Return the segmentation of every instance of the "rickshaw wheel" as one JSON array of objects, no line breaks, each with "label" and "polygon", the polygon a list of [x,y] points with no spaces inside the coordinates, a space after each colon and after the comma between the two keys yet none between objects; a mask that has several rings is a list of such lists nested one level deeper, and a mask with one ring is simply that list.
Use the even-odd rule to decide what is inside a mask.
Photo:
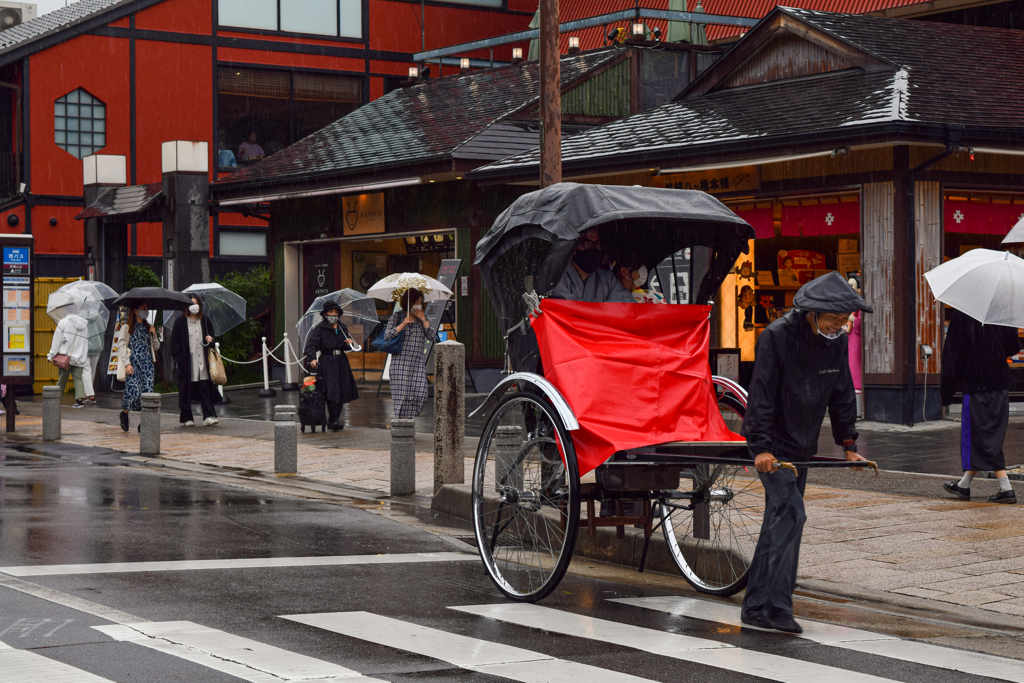
[{"label": "rickshaw wheel", "polygon": [[517,392],[503,397],[486,425],[479,443],[472,480],[472,497],[474,529],[482,560],[494,584],[511,600],[534,602],[548,595],[560,582],[571,560],[579,524],[580,510],[579,474],[572,441],[559,416],[544,397],[528,392]]},{"label": "rickshaw wheel", "polygon": [[[659,501],[665,539],[674,561],[688,583],[701,592],[718,595],[733,595],[746,587],[749,568],[760,532],[765,502],[764,491],[753,464],[749,466],[725,465],[700,465],[683,468],[681,489]],[[718,406],[728,427],[738,433],[745,411],[747,398],[717,386],[718,392]]]}]

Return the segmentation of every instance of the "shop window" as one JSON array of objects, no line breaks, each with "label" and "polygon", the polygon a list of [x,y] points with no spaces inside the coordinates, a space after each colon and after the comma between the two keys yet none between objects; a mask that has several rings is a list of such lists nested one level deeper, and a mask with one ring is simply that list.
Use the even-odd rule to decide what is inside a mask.
[{"label": "shop window", "polygon": [[55,100],[55,143],[70,154],[80,159],[97,152],[106,146],[105,125],[105,104],[83,89],[80,88]]},{"label": "shop window", "polygon": [[362,38],[362,0],[219,0],[219,24],[223,26],[355,38]]},{"label": "shop window", "polygon": [[218,120],[219,131],[218,162],[221,167],[231,166],[232,159],[243,165],[272,154],[336,121],[356,109],[362,103],[362,78],[351,76],[232,67],[220,67],[218,71]]},{"label": "shop window", "polygon": [[267,253],[266,242],[266,232],[241,232],[222,230],[219,234],[219,252],[220,256],[266,257]]}]

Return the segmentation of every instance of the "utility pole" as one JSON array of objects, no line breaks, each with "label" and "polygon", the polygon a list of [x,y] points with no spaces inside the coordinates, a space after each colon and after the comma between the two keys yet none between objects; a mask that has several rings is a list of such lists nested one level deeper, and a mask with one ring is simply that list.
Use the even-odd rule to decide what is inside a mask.
[{"label": "utility pole", "polygon": [[560,58],[558,43],[558,0],[540,0],[540,37],[539,41],[541,90],[540,99],[541,142],[540,181],[541,188],[560,182],[562,178],[560,141],[561,135]]}]

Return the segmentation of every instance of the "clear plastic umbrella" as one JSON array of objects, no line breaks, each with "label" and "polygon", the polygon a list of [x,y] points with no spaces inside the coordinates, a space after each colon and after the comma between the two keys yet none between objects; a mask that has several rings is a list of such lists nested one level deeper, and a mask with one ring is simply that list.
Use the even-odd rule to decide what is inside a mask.
[{"label": "clear plastic umbrella", "polygon": [[110,312],[104,301],[116,298],[118,293],[103,282],[79,280],[64,285],[49,296],[47,303],[47,315],[57,323],[68,315],[77,315],[87,320],[90,349],[101,349],[109,320]]},{"label": "clear plastic umbrella", "polygon": [[[184,295],[195,294],[203,301],[203,315],[211,324],[215,336],[221,336],[246,320],[246,300],[241,296],[216,283],[198,283],[190,286],[183,290]],[[172,329],[174,324],[184,313],[179,310],[165,312],[164,324],[167,329]]]},{"label": "clear plastic umbrella", "polygon": [[345,324],[351,337],[361,347],[379,323],[377,316],[375,300],[355,290],[346,288],[323,296],[317,297],[307,311],[300,319],[297,325],[299,347],[295,350],[301,355],[310,331],[323,320],[321,312],[325,303],[330,301],[338,305],[341,311],[341,322]]}]

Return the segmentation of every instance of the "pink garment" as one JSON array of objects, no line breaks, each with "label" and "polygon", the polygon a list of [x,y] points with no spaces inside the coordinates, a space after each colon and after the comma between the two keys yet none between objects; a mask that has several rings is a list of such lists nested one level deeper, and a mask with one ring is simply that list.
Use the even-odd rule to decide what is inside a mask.
[{"label": "pink garment", "polygon": [[855,390],[862,390],[862,316],[860,311],[856,312],[848,334],[849,364],[853,380]]}]

